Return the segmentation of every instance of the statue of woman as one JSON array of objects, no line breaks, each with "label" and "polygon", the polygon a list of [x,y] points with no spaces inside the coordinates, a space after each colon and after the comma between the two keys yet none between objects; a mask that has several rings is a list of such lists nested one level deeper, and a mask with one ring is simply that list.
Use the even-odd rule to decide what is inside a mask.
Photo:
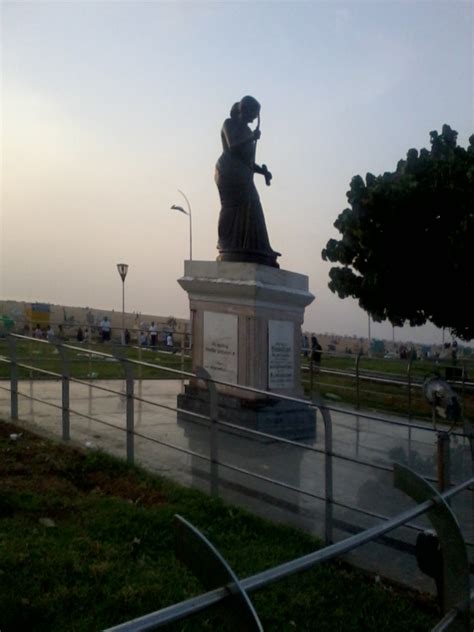
[{"label": "statue of woman", "polygon": [[[216,164],[215,178],[221,201],[218,229],[218,249],[220,253],[217,259],[223,261],[254,262],[279,268],[276,260],[280,253],[273,251],[270,245],[261,203],[253,178],[255,172],[264,176],[267,186],[271,183],[272,176],[265,165],[260,166],[255,163],[256,143],[261,134],[259,128],[260,105],[252,96],[246,96],[233,106],[229,118],[225,120],[221,133],[223,152]],[[248,125],[258,117],[257,127],[253,132]]]}]

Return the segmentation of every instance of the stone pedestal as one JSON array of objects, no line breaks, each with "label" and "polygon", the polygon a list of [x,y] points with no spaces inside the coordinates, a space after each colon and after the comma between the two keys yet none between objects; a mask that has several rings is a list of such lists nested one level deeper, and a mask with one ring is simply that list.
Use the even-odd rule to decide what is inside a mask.
[{"label": "stone pedestal", "polygon": [[[298,398],[303,396],[300,373],[301,329],[305,309],[315,298],[308,290],[308,278],[303,275],[255,263],[212,261],[185,261],[185,275],[177,281],[189,294],[192,324],[193,370],[202,365],[214,379],[228,384],[218,384],[220,418],[258,430],[301,438],[314,435],[315,413],[305,405],[279,401],[269,396],[245,392],[236,387],[241,385]],[[207,392],[199,387],[199,382],[192,382],[178,400],[178,407],[199,413],[208,412]]]}]

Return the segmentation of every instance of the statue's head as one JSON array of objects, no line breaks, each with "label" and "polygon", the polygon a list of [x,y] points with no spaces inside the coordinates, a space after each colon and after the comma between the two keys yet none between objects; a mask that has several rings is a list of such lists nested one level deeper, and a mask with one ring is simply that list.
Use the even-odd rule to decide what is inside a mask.
[{"label": "statue's head", "polygon": [[239,117],[240,111],[240,102],[237,102],[233,104],[233,105],[230,112],[230,116],[232,119],[236,119]]},{"label": "statue's head", "polygon": [[252,122],[259,115],[260,109],[260,104],[256,99],[251,96],[244,96],[239,103],[240,117],[245,122]]}]

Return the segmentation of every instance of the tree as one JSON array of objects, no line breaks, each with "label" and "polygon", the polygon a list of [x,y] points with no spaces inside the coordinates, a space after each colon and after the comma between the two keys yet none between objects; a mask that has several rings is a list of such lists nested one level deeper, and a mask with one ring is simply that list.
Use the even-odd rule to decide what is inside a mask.
[{"label": "tree", "polygon": [[407,321],[413,326],[422,325],[428,321],[466,341],[474,338],[474,319],[472,310],[468,305],[473,294],[474,248],[474,135],[470,136],[468,149],[457,146],[457,132],[444,124],[441,134],[431,131],[431,149],[410,149],[405,160],[399,161],[395,171],[376,176],[368,173],[364,181],[360,176],[353,177],[347,196],[350,206],[339,215],[334,225],[343,237],[339,241],[330,238],[322,252],[322,258],[343,266],[331,268],[329,288],[341,298],[354,297],[376,322],[388,320],[395,326],[401,326]]}]

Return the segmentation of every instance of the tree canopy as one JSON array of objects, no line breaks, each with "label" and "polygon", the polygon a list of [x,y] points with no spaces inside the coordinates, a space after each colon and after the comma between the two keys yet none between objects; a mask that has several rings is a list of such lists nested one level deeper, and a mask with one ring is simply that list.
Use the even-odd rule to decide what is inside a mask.
[{"label": "tree canopy", "polygon": [[347,196],[349,205],[338,217],[334,225],[343,237],[339,240],[330,238],[322,252],[322,258],[341,265],[330,269],[329,288],[341,298],[354,297],[376,322],[387,320],[397,327],[408,321],[413,326],[422,325],[428,321],[439,327],[449,329],[454,335],[466,341],[474,338],[474,313],[469,304],[473,295],[474,251],[474,135],[470,136],[468,149],[457,146],[457,132],[444,124],[441,133],[430,131],[431,149],[410,149],[405,160],[400,160],[395,171],[376,176],[368,172],[364,181],[361,176],[353,176]]}]

